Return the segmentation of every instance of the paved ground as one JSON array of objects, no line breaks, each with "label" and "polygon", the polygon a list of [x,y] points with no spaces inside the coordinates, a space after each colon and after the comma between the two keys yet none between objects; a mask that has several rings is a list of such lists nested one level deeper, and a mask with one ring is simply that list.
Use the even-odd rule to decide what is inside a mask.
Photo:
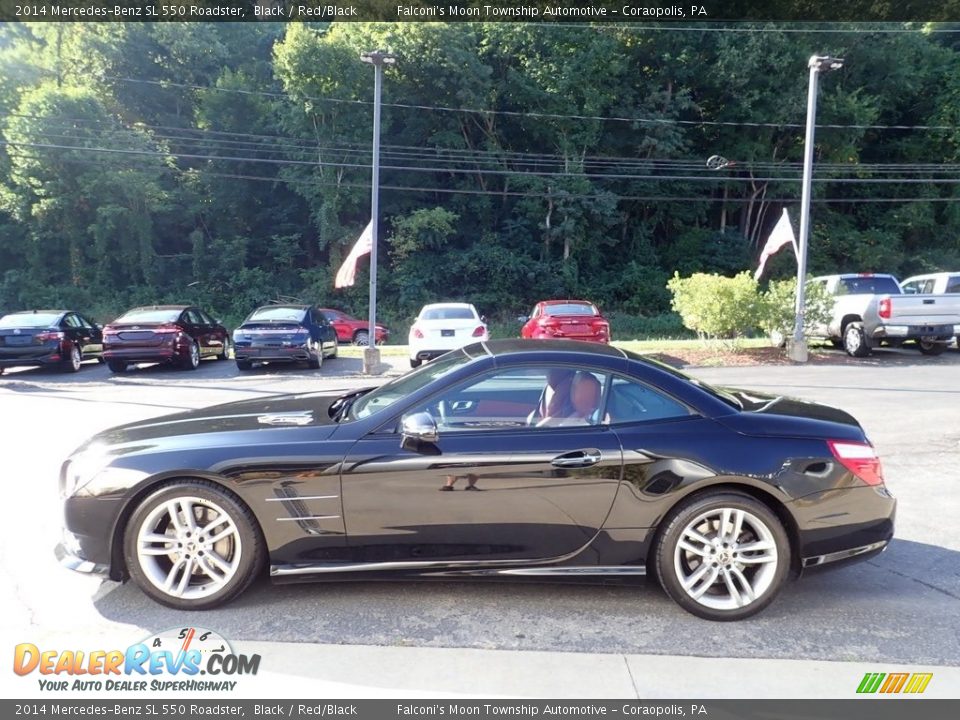
[{"label": "paved ground", "polygon": [[[736,624],[707,623],[680,611],[654,586],[609,587],[458,583],[420,584],[360,583],[271,587],[263,581],[230,607],[188,618],[154,604],[134,588],[72,574],[57,567],[50,551],[58,538],[59,518],[55,481],[60,461],[88,435],[112,425],[187,408],[277,393],[368,384],[371,380],[359,377],[360,361],[344,358],[326,363],[322,372],[291,369],[238,374],[232,363],[206,362],[194,373],[145,368],[114,378],[102,366],[88,365],[72,377],[32,370],[9,373],[0,379],[3,433],[0,442],[8,494],[0,509],[0,602],[6,610],[0,622],[3,637],[15,643],[36,638],[109,638],[118,647],[156,630],[192,623],[215,629],[235,641],[494,650],[566,651],[628,657],[633,655],[743,659],[768,658],[874,663],[881,672],[892,664],[960,665],[960,537],[956,530],[960,509],[957,462],[960,457],[960,352],[926,365],[921,358],[861,366],[753,367],[694,371],[707,382],[778,391],[842,406],[860,418],[883,457],[889,486],[900,501],[896,541],[886,553],[867,563],[810,577],[789,586],[779,600],[757,618]],[[458,691],[454,684],[439,683],[434,691]]]}]

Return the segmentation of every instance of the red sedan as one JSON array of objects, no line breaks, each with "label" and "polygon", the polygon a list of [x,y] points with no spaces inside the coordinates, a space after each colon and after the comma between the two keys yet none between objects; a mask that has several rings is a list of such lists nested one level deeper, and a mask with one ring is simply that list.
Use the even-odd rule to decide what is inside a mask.
[{"label": "red sedan", "polygon": [[[352,343],[358,345],[369,345],[369,324],[367,320],[360,320],[352,317],[338,310],[326,308],[319,309],[335,329],[340,343]],[[377,323],[375,330],[377,345],[387,342],[389,335],[389,329]]]},{"label": "red sedan", "polygon": [[521,331],[521,337],[528,339],[556,339],[560,338],[605,343],[609,343],[610,339],[609,323],[601,314],[598,308],[591,302],[579,300],[550,300],[537,303],[528,319],[524,317],[525,323]]}]

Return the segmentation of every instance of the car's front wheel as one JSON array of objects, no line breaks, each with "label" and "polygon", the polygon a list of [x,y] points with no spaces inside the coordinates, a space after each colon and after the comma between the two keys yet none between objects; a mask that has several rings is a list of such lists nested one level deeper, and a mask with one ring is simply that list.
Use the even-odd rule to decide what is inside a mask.
[{"label": "car's front wheel", "polygon": [[130,576],[147,595],[161,604],[181,610],[202,610],[222,605],[237,596],[251,584],[264,561],[264,546],[254,515],[236,498],[209,481],[178,481],[161,488],[150,495],[135,509],[126,528],[124,540],[124,556]]},{"label": "car's front wheel", "polygon": [[115,360],[108,360],[107,365],[111,372],[116,374],[123,373],[127,368],[127,364],[125,361]]},{"label": "car's front wheel", "polygon": [[366,330],[360,330],[355,333],[353,337],[353,341],[354,345],[361,346],[365,346],[369,345],[369,332]]},{"label": "car's front wheel", "polygon": [[725,621],[747,618],[759,612],[772,602],[785,582],[790,565],[790,544],[782,523],[768,507],[744,494],[727,491],[700,495],[680,505],[665,521],[666,525],[659,537],[656,549],[656,571],[662,586],[669,596],[688,612],[706,619]]}]

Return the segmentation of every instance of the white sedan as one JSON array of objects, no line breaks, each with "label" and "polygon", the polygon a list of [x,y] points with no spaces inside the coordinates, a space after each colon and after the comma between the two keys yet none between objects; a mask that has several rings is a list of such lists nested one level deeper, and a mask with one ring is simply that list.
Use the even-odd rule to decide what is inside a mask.
[{"label": "white sedan", "polygon": [[451,350],[457,349],[472,343],[490,339],[485,320],[471,303],[437,303],[424,306],[410,329],[408,341],[410,365],[414,368],[420,366],[423,361],[435,358]]}]

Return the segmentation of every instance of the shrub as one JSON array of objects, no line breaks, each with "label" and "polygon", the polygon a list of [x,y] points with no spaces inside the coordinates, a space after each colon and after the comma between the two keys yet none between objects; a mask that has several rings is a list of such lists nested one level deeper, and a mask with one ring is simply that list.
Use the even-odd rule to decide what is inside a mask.
[{"label": "shrub", "polygon": [[758,318],[761,305],[757,283],[749,272],[744,271],[731,278],[713,274],[696,273],[687,278],[681,278],[677,272],[667,285],[673,297],[671,306],[681,316],[684,326],[694,331],[701,337],[730,339],[745,335],[758,326]]},{"label": "shrub", "polygon": [[[757,325],[769,335],[779,334],[785,337],[792,335],[795,319],[796,279],[770,282],[767,291],[761,295]],[[815,326],[827,324],[831,318],[834,300],[821,283],[807,283],[805,295],[805,333],[809,333]]]}]

